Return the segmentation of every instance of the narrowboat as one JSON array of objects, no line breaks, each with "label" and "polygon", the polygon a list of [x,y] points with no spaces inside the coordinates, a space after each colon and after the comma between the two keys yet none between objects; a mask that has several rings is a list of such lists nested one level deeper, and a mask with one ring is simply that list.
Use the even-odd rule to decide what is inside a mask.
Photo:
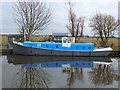
[{"label": "narrowboat", "polygon": [[60,56],[107,56],[111,53],[112,49],[110,47],[106,47],[94,48],[94,44],[92,43],[71,43],[72,41],[73,40],[67,37],[63,37],[62,39],[62,43],[48,42],[34,42],[26,41],[22,43],[13,41],[14,45],[14,49],[13,50],[14,54],[29,55],[45,55]]}]

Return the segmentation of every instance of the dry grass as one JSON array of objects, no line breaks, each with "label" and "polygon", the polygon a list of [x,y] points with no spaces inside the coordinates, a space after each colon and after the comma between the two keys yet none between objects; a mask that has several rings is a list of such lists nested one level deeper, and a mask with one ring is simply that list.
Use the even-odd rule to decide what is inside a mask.
[{"label": "dry grass", "polygon": [[[100,46],[100,42],[99,44],[100,39],[96,38],[81,38],[77,41],[80,42],[91,43],[95,43],[95,46]],[[114,38],[110,38],[108,41],[108,45],[112,47],[114,46],[115,47],[119,47],[120,45],[119,46],[120,40],[120,39]]]},{"label": "dry grass", "polygon": [[43,42],[44,38],[45,37],[36,36],[32,36],[32,41],[42,40]]},{"label": "dry grass", "polygon": [[[80,42],[92,43],[90,42],[95,43],[95,46],[100,46],[99,41],[101,39],[93,38],[81,38],[77,41]],[[110,38],[108,42],[109,44],[109,46],[114,47],[119,47],[119,46],[118,42],[119,44],[120,42],[117,41],[120,41],[120,39],[114,38]],[[47,38],[49,37],[37,36],[33,36],[32,39],[32,41],[42,40],[43,41]],[[2,37],[2,42],[0,42],[3,47],[5,46],[5,45],[8,41],[8,37],[6,36],[0,36],[1,39]]]},{"label": "dry grass", "polygon": [[2,41],[0,42],[2,45],[3,47],[8,41],[8,37],[6,36],[0,36],[1,39],[2,37]]}]

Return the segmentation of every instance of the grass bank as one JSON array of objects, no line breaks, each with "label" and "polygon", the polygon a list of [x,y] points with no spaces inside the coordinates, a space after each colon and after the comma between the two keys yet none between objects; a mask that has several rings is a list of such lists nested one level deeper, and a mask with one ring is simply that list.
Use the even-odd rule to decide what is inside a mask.
[{"label": "grass bank", "polygon": [[[120,51],[120,47],[110,47],[115,51]],[[3,45],[2,49],[6,49],[5,45],[4,47]],[[13,46],[10,46],[10,49],[13,49]]]},{"label": "grass bank", "polygon": [[[120,52],[120,48],[118,44],[119,43],[120,43],[119,40],[120,42],[120,39],[116,38],[110,38],[108,42],[110,47],[112,47],[113,50],[119,50]],[[80,38],[79,37],[78,42],[93,42],[95,44],[95,48],[96,47],[100,46],[99,42],[101,40],[98,38]],[[8,37],[6,36],[0,36],[1,39],[2,37],[2,42],[0,42],[2,47],[0,48],[5,49],[6,49],[5,44],[9,42],[8,39]],[[45,39],[45,37],[39,36],[34,36],[33,38],[32,36],[32,41],[42,40],[43,42]],[[13,49],[12,43],[10,49]]]}]

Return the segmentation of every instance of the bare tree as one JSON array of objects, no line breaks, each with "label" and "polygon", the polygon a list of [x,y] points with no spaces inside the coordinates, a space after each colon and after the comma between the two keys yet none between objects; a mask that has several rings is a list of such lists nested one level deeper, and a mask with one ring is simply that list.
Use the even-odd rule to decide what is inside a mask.
[{"label": "bare tree", "polygon": [[28,2],[25,0],[21,1],[19,1],[15,3],[14,4],[13,9],[14,7],[16,18],[16,22],[19,28],[19,31],[23,36],[24,39],[25,35],[27,40],[31,40],[31,35],[34,34],[38,33],[43,30],[47,27],[51,20],[51,17],[50,8],[47,8],[46,4],[47,3],[34,1]]},{"label": "bare tree", "polygon": [[[68,74],[67,81],[67,85],[69,88],[74,84],[76,80],[78,80],[82,81],[84,77],[83,76],[83,68],[70,68],[70,72]],[[75,70],[73,73],[72,70]]]},{"label": "bare tree", "polygon": [[15,88],[48,88],[50,83],[51,83],[50,79],[49,78],[51,77],[47,72],[45,69],[41,68],[33,68],[35,67],[26,68],[21,65],[19,67],[19,71],[17,73],[16,79],[17,78],[14,85]]},{"label": "bare tree", "polygon": [[114,33],[114,32],[117,28],[117,24],[118,26],[117,21],[113,16],[106,14],[98,13],[90,19],[90,27],[92,27],[92,30],[94,33],[95,34],[99,36],[100,36],[101,41],[100,42],[101,46],[107,46],[107,41],[108,43],[109,37],[110,37],[115,34]]},{"label": "bare tree", "polygon": [[93,68],[92,71],[89,72],[90,76],[89,74],[90,77],[89,78],[94,85],[97,86],[104,86],[112,84],[114,80],[118,79],[119,81],[119,76],[115,70],[114,69],[112,65],[107,65],[103,64],[105,65],[99,64],[95,65],[95,66],[94,70]]},{"label": "bare tree", "polygon": [[120,19],[118,19],[118,25],[120,25]]},{"label": "bare tree", "polygon": [[[78,36],[83,36],[83,32],[84,26],[85,17],[79,17],[81,16],[77,17],[77,16],[73,10],[73,3],[71,2],[67,2],[67,3],[69,7],[68,16],[69,23],[70,24],[66,25],[68,30],[69,30],[70,33],[72,37],[75,37],[75,40],[77,37]],[[76,43],[76,39],[75,41]]]},{"label": "bare tree", "polygon": [[81,29],[80,33],[80,37],[82,37],[83,36],[83,32],[85,25],[84,26],[85,18],[86,17],[81,17],[80,28]]}]

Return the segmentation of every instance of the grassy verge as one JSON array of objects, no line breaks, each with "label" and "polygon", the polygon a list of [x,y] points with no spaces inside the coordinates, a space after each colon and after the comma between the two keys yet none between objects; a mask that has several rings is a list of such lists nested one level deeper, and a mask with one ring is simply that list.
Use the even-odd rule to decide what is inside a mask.
[{"label": "grassy verge", "polygon": [[[2,46],[2,49],[8,49],[4,46]],[[10,49],[13,49],[13,46],[10,46]]]},{"label": "grassy verge", "polygon": [[120,47],[110,47],[115,51],[120,51]]}]

